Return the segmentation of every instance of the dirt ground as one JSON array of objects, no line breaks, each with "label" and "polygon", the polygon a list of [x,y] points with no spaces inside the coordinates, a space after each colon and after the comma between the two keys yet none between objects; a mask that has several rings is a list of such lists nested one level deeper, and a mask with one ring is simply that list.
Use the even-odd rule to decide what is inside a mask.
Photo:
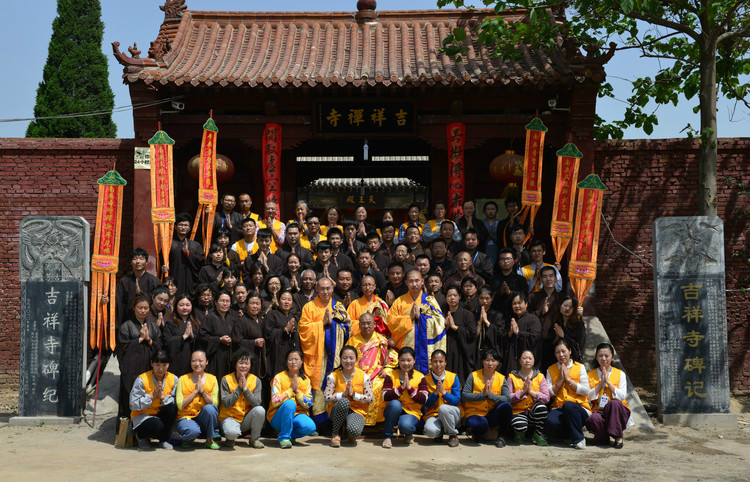
[{"label": "dirt ground", "polygon": [[[10,426],[6,423],[15,410],[14,395],[6,392],[0,396],[0,478],[3,482],[36,480],[53,481],[80,481],[153,479],[161,481],[186,480],[270,480],[303,481],[332,480],[473,481],[529,480],[596,481],[747,481],[750,477],[750,396],[733,398],[732,408],[740,417],[739,427],[731,429],[695,429],[663,425],[654,419],[655,432],[633,429],[627,430],[623,449],[591,447],[579,452],[560,444],[542,448],[530,444],[499,449],[491,445],[476,445],[467,437],[461,436],[461,447],[452,449],[417,435],[415,445],[408,447],[396,439],[390,452],[380,447],[381,440],[376,434],[359,441],[357,448],[345,444],[339,449],[330,448],[325,437],[307,437],[291,450],[281,451],[275,439],[262,439],[267,448],[255,451],[241,441],[235,449],[210,450],[206,449],[140,452],[135,449],[118,449],[113,447],[115,418],[111,415],[98,416],[94,428],[88,418],[78,425],[26,427]],[[650,414],[655,408],[655,394],[638,390]]]}]

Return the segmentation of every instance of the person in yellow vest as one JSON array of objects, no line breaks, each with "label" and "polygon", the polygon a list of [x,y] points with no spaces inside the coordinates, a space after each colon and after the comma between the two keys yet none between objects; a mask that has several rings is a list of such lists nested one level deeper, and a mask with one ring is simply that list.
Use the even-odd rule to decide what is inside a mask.
[{"label": "person in yellow vest", "polygon": [[514,443],[522,443],[529,426],[533,427],[532,442],[536,445],[545,446],[549,445],[543,434],[544,426],[548,410],[546,405],[549,401],[548,387],[544,375],[538,370],[534,368],[535,358],[532,350],[523,350],[518,359],[519,368],[510,372],[506,382],[511,393],[510,400],[513,410],[513,414],[510,424],[514,432]]},{"label": "person in yellow vest", "polygon": [[[232,245],[231,250],[237,253],[239,260],[241,266],[243,264],[248,255],[254,254],[258,249],[258,244],[256,241],[256,236],[257,224],[256,220],[250,217],[245,217],[242,222],[242,230],[243,238],[240,239]],[[246,282],[249,280],[243,280]]]},{"label": "person in yellow vest", "polygon": [[222,378],[220,387],[221,403],[218,419],[220,428],[226,440],[224,444],[228,447],[233,447],[237,438],[244,433],[250,432],[250,447],[258,449],[264,448],[263,443],[259,441],[260,434],[265,418],[265,409],[261,406],[262,394],[261,381],[254,375],[250,373],[252,354],[245,348],[241,348],[234,353],[231,364],[236,368],[234,372],[226,375]]},{"label": "person in yellow vest", "polygon": [[558,292],[562,290],[562,278],[560,274],[561,265],[559,263],[549,264],[544,262],[543,258],[546,253],[546,244],[541,240],[536,240],[532,242],[529,250],[531,259],[531,263],[523,266],[518,269],[518,274],[524,276],[528,284],[528,292],[531,293],[542,290],[541,277],[542,272],[541,268],[548,266],[554,268],[555,272],[555,278],[554,289]]},{"label": "person in yellow vest", "polygon": [[383,387],[383,398],[387,405],[384,410],[384,439],[382,444],[383,448],[392,448],[393,426],[398,425],[399,431],[405,435],[405,441],[408,446],[413,442],[413,435],[416,431],[418,422],[428,395],[427,383],[423,374],[413,368],[416,360],[414,348],[406,346],[398,351],[398,368],[393,370],[390,376],[386,376]]},{"label": "person in yellow vest", "polygon": [[272,201],[266,201],[264,208],[264,214],[263,219],[258,220],[257,224],[258,230],[267,228],[272,233],[272,239],[270,248],[272,253],[275,253],[277,249],[283,245],[285,240],[285,234],[286,228],[285,224],[277,219],[278,215],[278,205]]},{"label": "person in yellow vest", "polygon": [[461,393],[461,386],[459,378],[455,373],[446,370],[446,353],[440,349],[433,351],[431,358],[431,369],[429,374],[425,377],[430,395],[428,395],[425,405],[425,413],[422,418],[424,422],[424,435],[441,441],[443,434],[449,434],[449,447],[457,447],[459,443],[457,428],[460,424],[463,415],[460,407]]},{"label": "person in yellow vest", "polygon": [[192,448],[194,440],[204,433],[206,438],[205,446],[213,450],[219,450],[219,445],[213,440],[219,436],[217,431],[218,423],[219,385],[215,376],[205,371],[208,363],[206,353],[201,350],[195,350],[191,357],[191,364],[192,372],[179,378],[176,392],[177,414],[177,429],[180,435],[183,448]]},{"label": "person in yellow vest", "polygon": [[502,435],[508,428],[512,413],[512,408],[510,404],[510,391],[503,375],[495,371],[500,361],[500,355],[493,349],[489,349],[484,352],[482,360],[482,368],[473,372],[466,380],[461,395],[461,400],[464,406],[464,414],[466,423],[471,430],[474,441],[479,444],[485,437],[490,428],[497,428],[498,434],[495,443],[496,447],[505,447],[505,440]]},{"label": "person in yellow vest", "polygon": [[150,361],[152,370],[144,373],[137,377],[130,393],[129,403],[131,411],[131,419],[138,443],[139,450],[147,450],[151,448],[150,439],[154,438],[158,439],[161,447],[165,449],[173,449],[172,445],[168,440],[177,411],[175,403],[175,392],[177,384],[177,376],[168,372],[169,364],[169,356],[165,350],[159,350],[152,355]]},{"label": "person in yellow vest", "polygon": [[328,405],[328,410],[332,423],[331,447],[340,447],[342,430],[345,425],[348,440],[356,445],[356,438],[362,433],[369,404],[373,402],[374,398],[372,385],[369,376],[357,366],[358,350],[352,346],[346,345],[340,350],[339,357],[341,366],[326,377],[325,401]]},{"label": "person in yellow vest", "polygon": [[313,402],[310,379],[305,375],[302,351],[294,349],[287,354],[286,359],[287,369],[276,374],[271,384],[271,400],[266,418],[274,429],[280,431],[277,438],[282,449],[291,449],[295,439],[312,434],[316,429],[315,424],[307,413]]},{"label": "person in yellow vest", "polygon": [[554,351],[557,362],[548,368],[546,378],[551,398],[550,409],[545,424],[548,432],[560,438],[571,438],[571,446],[577,449],[585,449],[586,443],[582,428],[591,414],[588,400],[590,388],[587,372],[582,364],[571,359],[571,349],[568,341],[561,339],[554,343]]},{"label": "person in yellow vest", "polygon": [[321,232],[321,224],[320,219],[315,213],[309,213],[306,218],[306,230],[302,235],[299,242],[301,246],[311,251],[314,259],[317,259],[317,244],[322,241],[326,241],[327,237]]},{"label": "person in yellow vest", "polygon": [[627,378],[624,372],[611,366],[614,355],[614,347],[608,343],[602,343],[597,346],[595,354],[595,361],[598,367],[588,372],[588,376],[591,386],[588,397],[591,402],[593,412],[586,422],[586,426],[590,432],[595,434],[593,441],[594,445],[608,445],[611,436],[614,440],[614,448],[619,449],[623,448],[623,431],[634,424],[629,407],[626,400],[627,394]]}]

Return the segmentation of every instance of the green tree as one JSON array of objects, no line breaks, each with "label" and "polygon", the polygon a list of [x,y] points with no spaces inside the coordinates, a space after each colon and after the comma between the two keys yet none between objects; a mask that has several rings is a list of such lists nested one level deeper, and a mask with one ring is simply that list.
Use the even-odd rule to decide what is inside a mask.
[{"label": "green tree", "polygon": [[[524,22],[508,23],[502,17],[488,18],[478,27],[478,41],[494,46],[494,55],[509,59],[518,55],[514,46],[519,42],[539,48],[551,48],[559,38],[570,38],[583,47],[601,47],[614,40],[618,50],[637,48],[642,57],[661,59],[656,75],[640,77],[632,81],[632,93],[622,119],[607,124],[597,117],[597,137],[622,137],[624,128],[635,125],[649,135],[658,121],[657,114],[645,110],[649,102],[677,105],[680,93],[689,100],[699,96],[694,112],[700,116],[700,130],[694,131],[689,123],[685,129],[690,137],[696,134],[700,137],[699,162],[698,215],[717,215],[717,127],[716,106],[719,93],[747,108],[750,88],[747,77],[750,72],[750,2],[742,0],[524,0],[509,2],[490,0],[481,0],[486,5],[494,5],[495,12],[510,10],[524,14]],[[464,50],[465,30],[457,29],[444,41],[444,50],[450,55],[460,55]],[[460,8],[466,6],[463,0],[436,0],[439,7],[452,4]],[[603,83],[598,96],[613,96],[612,85]]]},{"label": "green tree", "polygon": [[[52,34],[48,49],[48,57],[43,72],[43,79],[38,88],[34,115],[36,120],[31,122],[26,131],[26,137],[67,137],[72,138],[115,137],[116,125],[112,122],[111,111],[114,106],[114,96],[108,82],[108,62],[101,49],[104,25],[101,19],[101,8],[99,0],[58,0],[56,17],[52,26]],[[96,113],[96,115],[74,117],[70,115],[81,113]],[[45,119],[45,117],[64,116],[60,118]]]}]

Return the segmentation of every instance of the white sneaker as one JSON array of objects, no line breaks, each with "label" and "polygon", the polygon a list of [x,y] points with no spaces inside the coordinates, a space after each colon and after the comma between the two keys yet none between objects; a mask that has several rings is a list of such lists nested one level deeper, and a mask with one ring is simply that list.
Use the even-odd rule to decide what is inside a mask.
[{"label": "white sneaker", "polygon": [[586,448],[586,443],[585,438],[576,444],[572,444],[575,449],[581,449],[581,450]]}]

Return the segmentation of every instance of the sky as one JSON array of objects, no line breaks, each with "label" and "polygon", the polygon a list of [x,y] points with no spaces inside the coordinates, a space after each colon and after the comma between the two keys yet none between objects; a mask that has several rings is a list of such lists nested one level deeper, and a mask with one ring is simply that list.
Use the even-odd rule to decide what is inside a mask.
[{"label": "sky", "polygon": [[[36,92],[46,60],[52,22],[56,15],[56,0],[36,0],[31,4],[7,0],[0,0],[0,18],[4,22],[0,33],[0,63],[3,67],[2,84],[0,91],[0,120],[33,117]],[[113,57],[111,43],[119,40],[121,52],[135,41],[145,57],[150,42],[155,39],[164,16],[157,6],[164,4],[164,0],[101,0],[105,29],[102,50],[108,59],[110,84],[114,93],[116,107],[131,105],[128,90],[122,82],[122,68]],[[628,79],[633,79],[636,74],[655,73],[657,64],[654,59],[641,59],[631,50],[616,53],[614,57],[605,67],[609,81],[614,87],[617,100],[601,99],[597,102],[597,114],[607,120],[618,120],[624,111],[623,101],[630,95]],[[197,10],[257,11],[307,11],[314,10],[337,11],[356,11],[356,0],[339,0],[311,1],[287,0],[268,3],[255,0],[187,0],[187,8]],[[689,123],[696,129],[700,126],[699,116],[691,110],[697,105],[697,96],[689,101],[683,98],[677,106],[658,106],[659,123],[650,137],[638,129],[632,128],[625,131],[625,138],[674,138],[685,137],[680,131]],[[717,113],[719,137],[750,137],[750,113],[735,106],[734,102],[720,98]],[[378,0],[378,10],[421,9],[436,9],[436,0]],[[117,138],[133,138],[132,110],[113,114],[113,119],[117,125]],[[0,137],[24,137],[28,121],[0,122]]]}]

